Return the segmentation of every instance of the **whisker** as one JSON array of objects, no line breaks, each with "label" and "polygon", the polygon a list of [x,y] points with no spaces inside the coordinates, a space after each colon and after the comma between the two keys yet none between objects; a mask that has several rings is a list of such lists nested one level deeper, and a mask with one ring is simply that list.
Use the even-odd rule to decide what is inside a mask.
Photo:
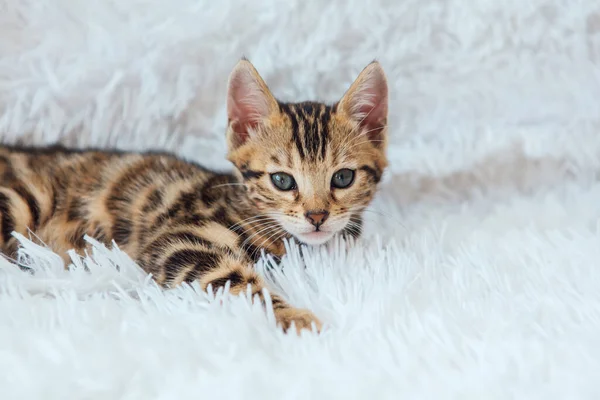
[{"label": "whisker", "polygon": [[237,223],[231,226],[230,229],[238,227],[240,227],[256,220],[271,218],[269,215],[263,214],[258,214],[260,215],[255,215],[240,221]]},{"label": "whisker", "polygon": [[244,230],[244,233],[248,233],[249,231],[258,229],[259,228],[270,225],[276,226],[277,224],[277,222],[273,220],[266,220],[264,221],[260,221],[255,225],[253,225]]},{"label": "whisker", "polygon": [[352,224],[348,224],[346,227],[350,232],[356,234],[354,235],[359,236],[361,233],[361,228]]},{"label": "whisker", "polygon": [[[351,131],[351,135],[348,135],[346,139],[338,145],[335,151],[339,152],[340,151],[348,152],[361,144],[367,143],[380,142],[385,142],[385,140],[374,139],[372,140],[364,140],[366,135],[371,132],[382,128],[376,128],[368,130],[364,132],[359,132],[359,126],[357,128]],[[354,143],[359,140],[363,140],[359,143]],[[387,128],[386,124],[383,128]]]},{"label": "whisker", "polygon": [[[385,213],[379,210],[375,210],[370,208],[364,208],[359,211],[358,212],[361,213],[372,213],[387,218],[385,219],[390,219],[395,222],[402,226],[404,229],[408,231],[408,229],[404,223],[402,221],[395,217],[387,213]],[[367,217],[367,215],[361,214],[363,217]],[[351,219],[353,216],[355,215],[351,215]],[[356,213],[354,210],[353,214]]]},{"label": "whisker", "polygon": [[31,270],[31,267],[30,267],[7,255],[3,253],[0,253],[0,256],[5,259],[11,262],[20,267],[25,268],[29,270]]},{"label": "whisker", "polygon": [[[367,134],[374,131],[384,129],[388,127],[388,125],[384,125],[384,126],[371,129],[364,132],[361,133],[363,134]],[[377,140],[380,141],[385,141],[383,140]]]},{"label": "whisker", "polygon": [[[270,230],[268,229],[280,228],[276,225],[266,224],[263,224],[261,229],[255,232],[247,238],[244,242],[239,246],[243,248],[246,244],[247,242],[259,235],[263,232]],[[253,246],[254,240],[249,244]]]},{"label": "whisker", "polygon": [[37,239],[44,247],[49,248],[49,247],[35,232],[28,227],[27,228],[27,229],[29,233],[30,237],[29,238],[31,241],[31,235]]},{"label": "whisker", "polygon": [[[270,238],[281,233],[285,233],[283,229],[278,227],[275,227],[272,232],[268,232],[269,236],[265,238],[263,236],[263,240],[259,244],[255,246],[255,244],[257,240],[261,239],[261,235],[254,238],[250,245],[255,247],[255,250],[252,252],[251,257],[254,258],[255,254],[262,249],[263,249],[267,248],[270,244],[268,242]],[[266,247],[265,245],[266,242]]]},{"label": "whisker", "polygon": [[[253,252],[251,256],[253,259],[255,254],[260,249],[267,248],[278,240],[286,233],[283,229],[278,227],[273,234],[270,235],[267,239],[263,240],[259,246],[256,246],[256,248]],[[271,242],[270,239],[274,237],[275,235],[275,237]],[[267,242],[265,246],[265,241]]]},{"label": "whisker", "polygon": [[[244,230],[243,234],[251,233],[249,237],[245,240],[248,240],[257,235],[258,235],[264,230],[268,229],[268,228],[277,226],[277,224],[272,221],[264,221],[260,223],[252,226],[247,229]],[[246,241],[242,243],[243,245]],[[254,230],[254,232],[251,231]]]},{"label": "whisker", "polygon": [[229,229],[232,230],[238,228],[242,228],[250,226],[253,224],[260,223],[267,221],[271,221],[273,219],[270,217],[265,216],[261,218],[257,218],[250,221],[245,221],[244,223],[240,223],[230,226]]},{"label": "whisker", "polygon": [[385,213],[381,211],[372,209],[366,209],[362,212],[372,213],[388,218],[392,219],[393,221],[401,224],[404,225],[402,221],[395,217],[387,213]]},{"label": "whisker", "polygon": [[345,150],[347,146],[351,144],[356,140],[362,139],[361,135],[356,135],[356,129],[351,130],[351,134],[346,136],[342,142],[338,143],[336,147],[331,151],[334,153],[339,153],[341,150]]},{"label": "whisker", "polygon": [[[269,247],[272,243],[274,243],[281,234],[285,233],[284,229],[278,228],[274,229],[272,233],[267,237],[262,240],[259,245],[255,246],[256,248],[253,253],[252,256],[260,249],[264,249]],[[269,239],[274,238],[273,242]]]},{"label": "whisker", "polygon": [[365,140],[358,143],[354,143],[352,146],[344,148],[345,151],[349,151],[363,144],[377,142],[385,142],[385,140]]},{"label": "whisker", "polygon": [[[246,233],[251,230],[270,224],[276,225],[280,225],[275,217],[284,215],[283,213],[275,212],[269,212],[270,215],[262,215],[265,217],[261,219],[257,219],[250,221],[244,222],[245,227],[243,228],[243,232]],[[242,227],[242,223],[238,226]]]},{"label": "whisker", "polygon": [[[349,209],[348,211],[338,214],[339,219],[348,217],[348,223],[352,222],[354,223],[358,222],[362,224],[363,223],[362,219],[370,217],[374,217],[366,213],[376,214],[385,218],[393,221],[398,224],[404,229],[408,232],[408,229],[402,221],[397,218],[393,216],[378,210],[371,209],[366,206],[357,206]],[[376,223],[380,222],[374,219],[370,219]]]},{"label": "whisker", "polygon": [[246,184],[242,183],[228,183],[224,184],[220,184],[212,186],[208,189],[218,188],[219,187],[236,186],[246,186]]}]

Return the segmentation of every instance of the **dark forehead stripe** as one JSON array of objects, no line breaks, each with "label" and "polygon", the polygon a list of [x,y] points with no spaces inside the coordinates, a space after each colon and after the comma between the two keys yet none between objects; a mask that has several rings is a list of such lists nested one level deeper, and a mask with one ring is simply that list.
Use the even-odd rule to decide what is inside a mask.
[{"label": "dark forehead stripe", "polygon": [[325,160],[326,151],[329,140],[329,125],[331,117],[332,112],[332,108],[328,106],[323,106],[321,114],[319,120],[320,120],[321,130],[321,135],[320,133],[321,141],[321,158]]},{"label": "dark forehead stripe", "polygon": [[303,119],[303,132],[306,153],[309,154],[313,160],[318,150],[319,142],[319,134],[317,125],[316,116],[319,105],[317,104],[307,102],[298,104],[297,107],[299,109]]},{"label": "dark forehead stripe", "polygon": [[300,137],[299,124],[298,119],[296,115],[292,110],[289,104],[283,103],[279,103],[280,112],[287,115],[290,119],[292,126],[292,136],[298,151],[301,159],[304,160],[305,156],[302,143]]},{"label": "dark forehead stripe", "polygon": [[302,159],[309,155],[314,161],[319,157],[324,160],[329,139],[329,124],[333,108],[322,103],[310,102],[301,102],[303,103],[285,104],[280,104],[281,111],[289,116],[292,123],[293,134],[293,138],[299,153]]}]

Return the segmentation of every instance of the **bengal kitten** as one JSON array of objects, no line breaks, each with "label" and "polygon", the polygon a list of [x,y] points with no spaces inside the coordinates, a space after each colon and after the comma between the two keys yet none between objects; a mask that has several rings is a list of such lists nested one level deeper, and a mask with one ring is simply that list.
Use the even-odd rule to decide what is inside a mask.
[{"label": "bengal kitten", "polygon": [[[167,287],[197,280],[205,290],[210,283],[215,290],[229,282],[232,294],[243,292],[248,288],[262,299],[263,279],[252,269],[262,250],[280,257],[286,252],[282,239],[292,237],[308,245],[324,244],[337,233],[358,236],[361,230],[361,213],[371,200],[387,163],[385,154],[388,92],[385,74],[376,61],[365,68],[338,103],[331,105],[313,102],[285,103],[276,99],[251,63],[244,59],[237,64],[229,79],[227,105],[229,123],[227,128],[228,158],[235,166],[234,173],[218,173],[167,154],[85,150],[70,150],[59,147],[33,148],[0,147],[0,247],[6,255],[14,256],[19,246],[13,231],[26,235],[29,229],[68,263],[67,250],[74,249],[81,253],[89,246],[83,239],[85,233],[109,246],[113,240],[162,286]],[[313,321],[319,330],[320,322],[310,311],[293,307],[276,295],[271,296],[276,321],[286,330],[294,323],[297,330],[310,327]]]}]

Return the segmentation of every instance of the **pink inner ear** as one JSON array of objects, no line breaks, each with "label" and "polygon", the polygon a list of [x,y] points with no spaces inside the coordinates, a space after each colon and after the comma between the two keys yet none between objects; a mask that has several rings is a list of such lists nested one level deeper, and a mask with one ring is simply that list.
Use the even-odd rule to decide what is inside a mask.
[{"label": "pink inner ear", "polygon": [[240,145],[244,143],[249,139],[251,131],[255,129],[269,114],[269,109],[267,95],[261,88],[255,77],[248,71],[241,70],[232,76],[230,83],[227,104],[229,122],[232,124],[232,128],[236,135],[235,139],[236,145]]},{"label": "pink inner ear", "polygon": [[387,123],[388,103],[388,92],[387,81],[384,73],[378,62],[372,62],[362,71],[341,100],[342,110],[353,120],[359,124],[361,134],[365,134],[372,143],[376,146],[383,143]]},{"label": "pink inner ear", "polygon": [[248,140],[251,130],[256,128],[260,121],[260,116],[247,104],[245,104],[243,100],[234,101],[230,96],[230,103],[228,113],[229,120],[232,126],[232,130],[236,133],[238,144],[239,146]]},{"label": "pink inner ear", "polygon": [[355,118],[359,123],[363,131],[369,139],[377,143],[382,140],[382,133],[387,123],[387,91],[385,87],[364,89],[359,93],[357,93],[356,104],[353,111]]}]

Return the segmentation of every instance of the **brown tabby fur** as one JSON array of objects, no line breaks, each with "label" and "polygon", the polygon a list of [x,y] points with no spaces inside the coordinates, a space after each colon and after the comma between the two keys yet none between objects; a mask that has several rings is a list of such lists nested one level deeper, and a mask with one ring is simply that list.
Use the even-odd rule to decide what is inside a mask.
[{"label": "brown tabby fur", "polygon": [[[241,293],[250,285],[253,294],[262,295],[263,281],[251,267],[262,249],[280,257],[285,251],[282,240],[291,236],[281,225],[278,218],[287,218],[288,222],[303,220],[305,211],[315,209],[330,211],[330,219],[350,215],[350,220],[340,232],[355,236],[360,235],[360,213],[369,203],[387,163],[385,156],[385,120],[361,136],[361,120],[352,119],[342,108],[345,101],[332,106],[319,103],[280,103],[272,97],[261,78],[248,61],[243,60],[236,67],[256,84],[270,109],[269,114],[258,124],[248,124],[231,116],[227,135],[230,150],[228,158],[236,167],[234,174],[214,172],[167,154],[141,154],[112,151],[70,150],[58,147],[32,148],[0,147],[0,246],[5,255],[14,256],[18,245],[11,232],[27,233],[28,229],[67,260],[66,251],[74,249],[81,252],[86,248],[85,233],[108,245],[114,241],[161,284],[168,287],[196,280],[205,288],[210,284],[215,288],[223,286],[229,281],[231,293]],[[311,312],[289,305],[276,295],[272,295],[273,308],[278,322],[286,329],[294,322],[297,329],[310,328],[312,321],[320,328],[320,322]],[[355,184],[343,190],[330,188],[331,176],[341,165],[356,169]],[[299,190],[284,192],[277,190],[270,181],[269,174],[277,171],[291,172],[298,181]],[[345,96],[352,95],[357,80]],[[381,69],[375,62],[369,68]]]}]

